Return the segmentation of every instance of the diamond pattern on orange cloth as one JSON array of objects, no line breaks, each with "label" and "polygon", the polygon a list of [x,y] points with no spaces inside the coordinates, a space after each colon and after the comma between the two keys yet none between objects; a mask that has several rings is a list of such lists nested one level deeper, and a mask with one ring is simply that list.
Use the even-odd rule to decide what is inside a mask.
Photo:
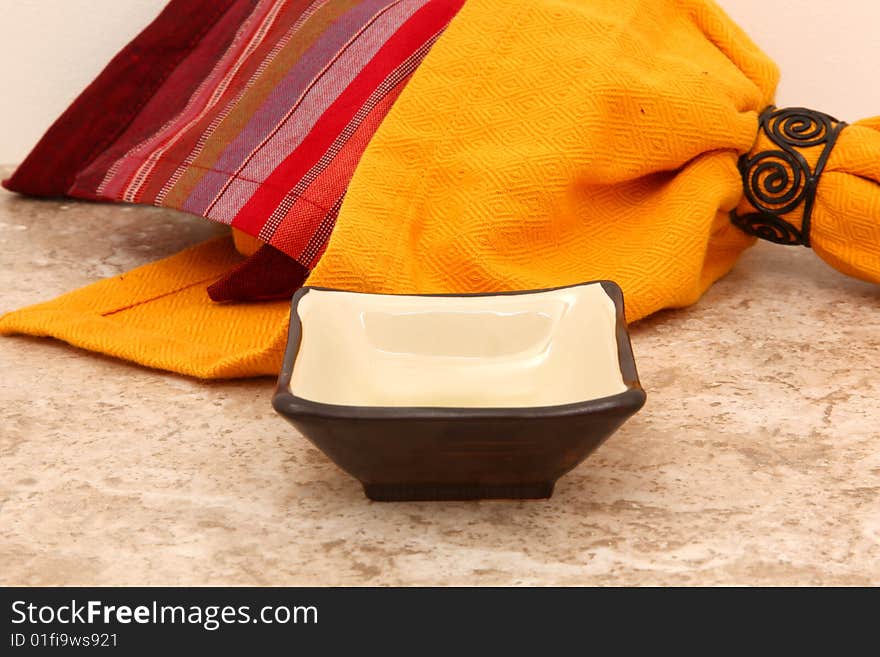
[{"label": "diamond pattern on orange cloth", "polygon": [[813,250],[829,264],[848,275],[868,281],[880,283],[880,117],[850,124],[842,131],[819,182],[813,214],[811,231]]},{"label": "diamond pattern on orange cloth", "polygon": [[728,215],[743,194],[736,158],[750,149],[757,135],[757,114],[770,103],[777,80],[776,67],[714,3],[694,0],[597,0],[583,3],[558,0],[472,0],[468,1],[419,68],[369,145],[351,183],[327,251],[308,280],[310,284],[376,292],[465,292],[539,288],[607,278],[617,281],[626,293],[628,319],[634,320],[663,308],[693,304],[713,281],[728,271],[752,240],[730,224]]},{"label": "diamond pattern on orange cloth", "polygon": [[241,260],[230,236],[209,241],[157,262],[140,267],[121,275],[100,281],[47,302],[9,313],[0,318],[0,334],[23,334],[55,337],[75,346],[156,368],[169,370],[201,378],[227,378],[278,374],[287,333],[289,301],[231,305],[213,303],[203,290]]}]

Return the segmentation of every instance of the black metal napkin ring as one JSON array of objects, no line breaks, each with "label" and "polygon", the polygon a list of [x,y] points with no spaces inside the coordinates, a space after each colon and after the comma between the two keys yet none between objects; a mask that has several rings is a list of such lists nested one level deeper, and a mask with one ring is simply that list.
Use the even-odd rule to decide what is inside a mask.
[{"label": "black metal napkin ring", "polygon": [[[771,105],[761,113],[759,126],[762,132],[778,149],[762,150],[754,154],[743,155],[739,160],[738,167],[742,176],[745,196],[756,211],[741,216],[734,210],[731,214],[731,222],[745,232],[760,238],[781,244],[810,246],[810,233],[811,217],[818,183],[832,149],[846,123],[820,112],[804,108],[790,108],[778,109]],[[813,170],[800,150],[822,146],[822,151]],[[803,205],[801,228],[797,227],[783,217]]]}]

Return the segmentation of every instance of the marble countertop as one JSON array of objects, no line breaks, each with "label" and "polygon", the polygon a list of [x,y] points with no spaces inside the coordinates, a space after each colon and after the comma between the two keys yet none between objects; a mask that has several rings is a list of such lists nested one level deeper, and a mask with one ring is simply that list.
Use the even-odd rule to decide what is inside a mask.
[{"label": "marble countertop", "polygon": [[[633,327],[634,348],[648,405],[581,466],[560,480],[552,500],[443,503],[371,503],[356,481],[346,476],[271,410],[272,379],[205,383],[90,354],[49,339],[0,337],[0,583],[30,585],[436,585],[880,584],[880,287],[842,277],[806,249],[762,244],[755,248],[692,309],[662,313]],[[31,304],[177,251],[222,230],[204,220],[158,209],[25,199],[0,191],[0,313]]]}]

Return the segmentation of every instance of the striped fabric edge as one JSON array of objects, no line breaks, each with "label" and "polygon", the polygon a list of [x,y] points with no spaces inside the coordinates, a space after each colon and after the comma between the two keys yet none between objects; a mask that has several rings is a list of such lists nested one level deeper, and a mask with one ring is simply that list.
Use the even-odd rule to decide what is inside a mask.
[{"label": "striped fabric edge", "polygon": [[[230,177],[201,214],[259,238],[310,270],[322,255],[335,225],[348,184],[371,138],[411,76],[466,0],[351,0],[347,2],[326,0],[172,0],[163,12],[116,57],[53,126],[26,161],[4,185],[14,191],[106,201],[140,202],[187,210],[166,202],[182,178],[197,164],[208,141],[236,112],[240,100],[315,14],[326,16],[324,26],[312,27],[313,40],[321,40],[338,18],[359,9],[358,16],[350,19],[351,35],[308,84],[302,95],[236,167],[227,172],[209,168],[195,174],[201,178],[212,172]],[[302,102],[311,89],[318,89],[325,104]],[[248,286],[245,273],[265,271],[255,262],[236,274]],[[300,141],[290,142],[291,130],[304,131]],[[255,118],[247,113],[239,133]],[[227,189],[246,183],[227,199]],[[96,106],[106,111],[93,121]],[[263,151],[273,155],[262,161]]]},{"label": "striped fabric edge", "polygon": [[[373,93],[319,161],[283,199],[259,234],[259,238],[277,247],[284,243],[274,237],[284,217],[288,215],[297,200],[302,199],[315,205],[319,205],[307,192],[311,186],[318,178],[336,159],[374,109],[391,96],[396,98],[442,32],[437,33],[385,79]],[[291,255],[308,268],[312,268],[323,253],[330,236],[354,170],[352,168],[345,185],[332,204],[326,207],[326,213],[319,225],[310,230],[312,235],[305,247],[297,253]],[[361,155],[367,146],[368,141],[358,145]]]},{"label": "striped fabric edge", "polygon": [[[296,266],[304,266],[306,272],[318,261],[326,248],[357,161],[367,146],[371,137],[419,65],[464,2],[447,2],[445,7],[454,9],[414,51],[388,73],[329,146],[292,189],[284,195],[271,217],[272,225],[259,234],[259,238],[270,241],[228,276],[208,289],[212,298],[219,301],[235,299],[255,300],[291,296],[304,280]],[[314,187],[326,187],[326,172],[333,167],[339,167],[340,171],[333,174],[343,179],[336,189],[322,190],[328,198],[315,198]],[[297,212],[297,222],[284,222],[285,215],[298,203],[305,203],[312,207]],[[282,275],[288,281],[286,286],[274,275],[261,286],[254,284],[253,276],[267,276],[270,270]],[[339,162],[347,148],[353,151],[354,162],[349,166]],[[282,265],[277,255],[282,252],[291,256],[293,269]],[[237,221],[232,226],[241,227]]]},{"label": "striped fabric edge", "polygon": [[[113,58],[95,79],[52,125],[12,175],[1,183],[11,191],[36,196],[68,196],[76,176],[117,140],[176,69],[211,32],[220,28],[220,49],[225,49],[252,8],[236,0],[171,0],[158,17]],[[183,98],[189,90],[181,89]]]},{"label": "striped fabric edge", "polygon": [[[372,60],[366,64],[342,95],[322,114],[321,119],[311,130],[300,146],[291,153],[258,187],[232,221],[233,226],[272,244],[294,257],[301,255],[286,248],[285,243],[275,238],[281,223],[285,224],[285,200],[293,189],[296,196],[302,188],[299,182],[310,175],[320,175],[321,159],[335,148],[341,147],[369,109],[413,71],[462,4],[464,0],[434,0],[425,5],[391,36]],[[354,173],[352,168],[340,189],[341,196]],[[324,205],[322,209],[329,212],[329,205]],[[303,262],[309,267],[312,262]]]}]

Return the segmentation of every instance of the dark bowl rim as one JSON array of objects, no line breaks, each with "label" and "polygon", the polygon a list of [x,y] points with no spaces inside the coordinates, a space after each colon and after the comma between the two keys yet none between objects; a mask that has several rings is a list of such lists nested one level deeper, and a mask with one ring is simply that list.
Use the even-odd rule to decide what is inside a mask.
[{"label": "dark bowl rim", "polygon": [[[646,394],[640,383],[626,322],[623,293],[618,284],[610,280],[601,279],[566,285],[539,289],[470,293],[369,293],[317,286],[303,286],[292,296],[288,336],[283,361],[272,403],[275,410],[288,418],[307,417],[326,419],[361,419],[365,420],[410,419],[529,419],[539,417],[564,417],[612,411],[636,413],[646,401]],[[566,404],[547,406],[495,407],[472,407],[360,406],[323,403],[299,397],[290,392],[289,386],[302,338],[302,322],[297,311],[301,299],[311,291],[342,292],[353,294],[380,294],[386,296],[443,297],[475,297],[527,295],[586,286],[600,284],[615,306],[618,362],[626,390],[613,395]]]}]

